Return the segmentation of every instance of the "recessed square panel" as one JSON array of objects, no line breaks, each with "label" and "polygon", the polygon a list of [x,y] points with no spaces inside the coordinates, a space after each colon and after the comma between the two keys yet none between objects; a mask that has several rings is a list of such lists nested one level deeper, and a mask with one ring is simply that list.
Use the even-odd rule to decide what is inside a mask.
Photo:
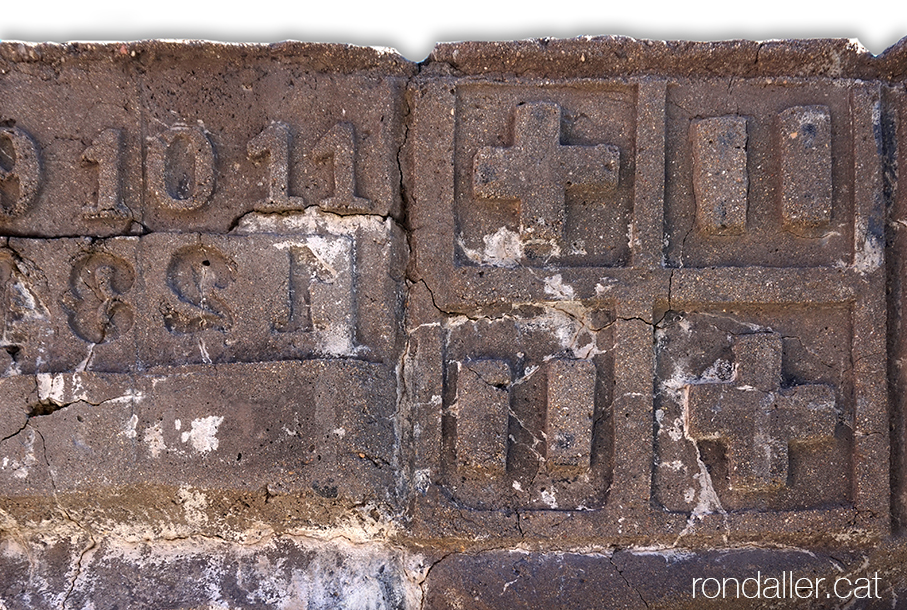
[{"label": "recessed square panel", "polygon": [[49,237],[82,235],[89,236],[120,235],[141,230],[142,200],[142,130],[137,69],[128,56],[93,58],[87,55],[53,63],[31,62],[26,69],[3,70],[0,75],[0,230],[5,234]]},{"label": "recessed square panel", "polygon": [[658,327],[656,349],[658,384],[655,407],[656,441],[654,486],[657,502],[671,511],[722,510],[795,510],[852,506],[855,408],[852,373],[852,314],[849,306],[739,307],[669,313]]},{"label": "recessed square panel", "polygon": [[528,315],[491,320],[465,321],[450,328],[443,407],[443,446],[441,458],[445,487],[461,502],[480,511],[507,508],[550,510],[600,509],[605,503],[610,485],[614,446],[611,406],[614,383],[612,314],[605,310],[588,311],[574,317],[553,309],[534,308]]},{"label": "recessed square panel", "polygon": [[679,81],[667,87],[665,215],[666,238],[665,261],[670,267],[745,266],[832,266],[849,264],[852,254],[854,230],[854,119],[856,102],[849,87],[827,81],[803,81],[784,79],[741,81],[720,79],[708,81]]},{"label": "recessed square panel", "polygon": [[605,83],[585,83],[568,86],[466,85],[458,87],[456,107],[457,122],[455,154],[457,257],[461,264],[508,266],[518,265],[623,266],[630,262],[629,226],[632,220],[635,162],[636,87]]}]

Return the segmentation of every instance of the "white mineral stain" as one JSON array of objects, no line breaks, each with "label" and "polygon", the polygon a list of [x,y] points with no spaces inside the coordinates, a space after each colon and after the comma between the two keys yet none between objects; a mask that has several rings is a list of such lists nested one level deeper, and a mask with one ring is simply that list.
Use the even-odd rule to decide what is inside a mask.
[{"label": "white mineral stain", "polygon": [[629,248],[633,249],[639,246],[641,242],[640,242],[635,222],[631,222],[628,227],[627,235],[628,243]]},{"label": "white mineral stain", "polygon": [[27,478],[31,467],[37,463],[34,446],[36,435],[33,429],[29,429],[26,435],[24,445],[26,452],[24,458],[20,461],[13,459],[7,460],[5,457],[3,468],[11,468],[13,477],[19,479],[23,479]]},{"label": "white mineral stain", "polygon": [[[669,427],[664,425],[664,412],[660,415],[656,411],[656,419],[659,423],[659,434],[666,433],[675,443],[685,439],[692,444],[696,457],[699,472],[692,475],[699,483],[698,501],[692,512],[691,518],[699,518],[703,515],[715,512],[725,513],[713,486],[710,474],[699,456],[698,446],[695,440],[688,435],[685,424],[688,407],[689,386],[696,383],[711,382],[718,379],[717,371],[722,368],[721,363],[717,362],[713,365],[715,374],[708,380],[690,375],[684,373],[685,363],[679,363],[670,377],[662,382],[661,389],[676,403],[682,405],[683,417],[674,418]],[[692,503],[694,498],[690,498],[686,503]],[[690,497],[688,492],[684,498]]]},{"label": "white mineral stain", "polygon": [[178,496],[182,504],[187,522],[191,525],[197,526],[203,526],[208,522],[208,518],[204,511],[208,504],[206,495],[199,491],[195,491],[185,486],[178,489]]},{"label": "white mineral stain", "polygon": [[680,460],[675,460],[668,462],[663,462],[659,464],[660,467],[665,468],[676,471],[680,470],[685,469],[685,464]]},{"label": "white mineral stain", "polygon": [[698,480],[700,487],[698,497],[698,501],[692,512],[692,517],[698,517],[716,512],[725,514],[717,494],[714,488],[710,473],[702,460],[698,456],[698,448],[697,451],[697,462],[699,466],[700,472],[692,477]]},{"label": "white mineral stain", "polygon": [[427,468],[425,469],[417,469],[413,474],[413,481],[415,489],[420,493],[424,493],[428,490],[430,483],[430,477],[431,471]]},{"label": "white mineral stain", "polygon": [[87,353],[84,359],[76,366],[75,370],[77,373],[84,372],[89,366],[91,360],[93,356],[93,351],[96,345],[95,343],[90,343]]},{"label": "white mineral stain", "polygon": [[703,383],[719,383],[729,381],[732,368],[729,361],[719,358],[707,369],[702,374],[699,381]]},{"label": "white mineral stain", "polygon": [[666,433],[674,442],[680,441],[684,436],[684,422],[682,418],[675,418],[671,423],[671,427],[663,426],[659,426],[659,433]]},{"label": "white mineral stain", "polygon": [[330,302],[317,301],[313,293],[311,308],[313,321],[317,331],[320,353],[332,356],[351,356],[356,354],[352,321],[351,301],[354,244],[352,238],[345,236],[310,235],[305,237],[276,243],[274,247],[280,250],[307,249],[316,260],[321,269],[319,280],[321,284],[330,285]]},{"label": "white mineral stain", "polygon": [[557,274],[544,279],[544,292],[560,300],[569,300],[573,299],[575,293],[573,287],[563,283],[561,274]]},{"label": "white mineral stain", "polygon": [[540,496],[542,501],[552,509],[557,509],[558,505],[556,499],[554,495],[551,491],[546,490],[541,492]]},{"label": "white mineral stain", "polygon": [[360,231],[368,231],[372,239],[386,241],[395,228],[393,219],[370,215],[355,215],[341,216],[320,210],[317,206],[311,206],[302,212],[286,214],[250,213],[242,217],[232,233],[239,234],[253,234],[264,233],[289,234],[345,235],[354,236]]},{"label": "white mineral stain", "polygon": [[[686,426],[683,426],[683,434],[693,447],[699,469],[699,473],[693,475],[694,480],[698,480],[700,487],[698,495],[698,502],[692,511],[691,518],[698,518],[706,514],[717,512],[726,516],[726,512],[721,505],[720,500],[714,488],[712,479],[707,467],[701,458],[699,448],[696,440],[689,436]],[[689,417],[688,393],[687,391],[683,405],[684,416],[681,422],[688,421]]]},{"label": "white mineral stain", "polygon": [[212,364],[212,361],[208,352],[205,345],[204,341],[201,337],[197,337],[197,342],[199,350],[202,360],[205,364]]},{"label": "white mineral stain", "polygon": [[320,332],[319,351],[326,355],[335,356],[354,356],[357,350],[354,346],[352,338],[352,327],[344,321],[339,323],[331,323]]},{"label": "white mineral stain", "polygon": [[46,373],[38,373],[36,377],[38,397],[41,401],[49,401],[62,405],[65,401],[65,380],[63,375],[53,375]]},{"label": "white mineral stain", "polygon": [[333,275],[337,275],[339,268],[348,267],[352,248],[351,240],[345,237],[312,235],[298,240],[278,242],[273,246],[280,250],[287,250],[304,247],[309,249],[322,265]]},{"label": "white mineral stain", "polygon": [[696,557],[696,552],[671,548],[649,547],[632,547],[629,549],[631,554],[639,556],[657,556],[663,558],[668,564],[680,561],[684,561]]},{"label": "white mineral stain", "polygon": [[701,381],[698,377],[685,373],[686,363],[682,362],[676,364],[672,375],[662,381],[660,385],[662,392],[675,403],[682,404],[686,399],[686,390],[688,386]]},{"label": "white mineral stain", "polygon": [[217,449],[219,444],[216,435],[219,425],[223,422],[224,418],[220,416],[207,416],[209,417],[195,419],[191,423],[191,431],[186,431],[181,434],[181,441],[184,443],[191,441],[193,448],[198,452],[204,454]]},{"label": "white mineral stain", "polygon": [[882,266],[884,259],[884,245],[883,240],[879,239],[872,235],[865,233],[865,219],[861,222],[858,222],[857,230],[858,234],[863,233],[865,237],[862,248],[855,251],[854,256],[854,263],[853,267],[862,274],[873,271]]},{"label": "white mineral stain", "polygon": [[[137,392],[129,389],[125,394],[107,400],[102,404],[120,404],[124,403],[141,402],[147,397],[143,392]],[[74,398],[77,399],[85,400],[85,395]]]},{"label": "white mineral stain", "polygon": [[48,318],[49,313],[45,306],[41,303],[27,285],[22,282],[17,280],[11,284],[12,298],[16,306],[17,313],[20,314],[23,320],[33,321],[44,320]]},{"label": "white mineral stain", "polygon": [[[250,604],[279,610],[342,608],[369,610],[386,610],[424,607],[422,586],[434,562],[419,554],[404,552],[382,541],[365,545],[352,543],[342,538],[319,540],[255,533],[256,537],[247,544],[201,536],[187,536],[169,540],[151,539],[134,535],[143,533],[137,531],[108,537],[95,550],[85,554],[84,572],[74,581],[73,590],[83,596],[101,590],[91,571],[113,568],[131,573],[164,573],[173,576],[175,587],[182,587],[201,597],[180,606],[197,610],[230,610],[238,606],[228,599],[227,591],[241,590]],[[212,518],[205,514],[208,499],[189,487],[178,490],[178,499],[185,513],[184,521],[199,525],[180,524],[184,533],[210,526]],[[0,547],[2,554],[23,563],[30,561],[29,550],[6,540]],[[54,591],[43,579],[44,568],[36,558],[35,575],[29,574],[29,582],[44,591]],[[294,557],[305,557],[304,566],[295,561]],[[93,605],[89,603],[80,607],[91,609]]]},{"label": "white mineral stain", "polygon": [[126,423],[122,432],[122,434],[128,438],[133,439],[137,437],[137,433],[136,429],[138,422],[138,415],[134,413]]},{"label": "white mineral stain", "polygon": [[152,457],[153,458],[157,458],[161,453],[167,449],[166,445],[164,441],[161,423],[160,422],[146,429],[142,440],[148,445],[148,449]]},{"label": "white mineral stain", "polygon": [[475,249],[468,248],[462,238],[458,239],[458,244],[467,258],[478,264],[509,268],[517,267],[523,257],[523,244],[518,233],[501,226],[495,233],[483,236],[484,247],[481,252]]}]

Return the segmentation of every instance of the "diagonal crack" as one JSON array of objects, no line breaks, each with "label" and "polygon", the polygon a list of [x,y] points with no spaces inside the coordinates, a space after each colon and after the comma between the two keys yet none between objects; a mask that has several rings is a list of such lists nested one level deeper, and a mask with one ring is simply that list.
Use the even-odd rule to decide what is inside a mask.
[{"label": "diagonal crack", "polygon": [[427,583],[430,577],[430,573],[434,568],[436,566],[447,558],[455,553],[454,551],[448,551],[436,560],[432,561],[425,571],[421,579],[416,582],[422,592],[422,596],[420,606],[420,610],[425,610],[427,607]]},{"label": "diagonal crack", "polygon": [[91,530],[85,527],[75,520],[59,500],[54,472],[49,460],[47,453],[47,445],[43,435],[38,429],[32,428],[41,440],[42,448],[42,456],[47,467],[52,489],[53,497],[58,509],[66,522],[70,523],[83,532],[88,538],[88,544],[82,549],[76,562],[75,570],[73,575],[69,582],[69,586],[61,602],[60,609],[65,610],[67,602],[71,596],[75,588],[77,582],[82,573],[83,567],[83,562],[87,554],[98,545]]},{"label": "diagonal crack", "polygon": [[646,608],[650,608],[646,600],[641,593],[636,587],[632,585],[618,565],[614,560],[612,555],[608,558],[611,564],[621,577],[629,588],[633,590],[644,604]]}]

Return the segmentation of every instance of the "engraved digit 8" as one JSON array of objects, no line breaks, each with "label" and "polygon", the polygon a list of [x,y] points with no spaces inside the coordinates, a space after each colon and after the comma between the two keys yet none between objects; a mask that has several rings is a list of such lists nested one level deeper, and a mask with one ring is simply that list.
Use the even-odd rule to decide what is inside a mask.
[{"label": "engraved digit 8", "polygon": [[235,280],[235,264],[218,251],[204,246],[190,246],[179,250],[173,254],[167,270],[167,284],[180,302],[190,305],[191,309],[175,307],[165,304],[162,310],[165,325],[169,331],[187,334],[209,329],[227,331],[233,324],[232,314],[224,301],[213,293],[226,288]]},{"label": "engraved digit 8", "polygon": [[40,164],[37,146],[29,134],[21,129],[13,127],[1,127],[0,132],[0,204],[0,217],[8,219],[22,215],[36,197],[40,186]]},{"label": "engraved digit 8", "polygon": [[79,259],[74,265],[70,277],[70,288],[63,298],[63,305],[67,313],[70,327],[76,335],[87,342],[98,344],[113,341],[128,331],[133,326],[134,316],[132,307],[123,301],[123,296],[131,290],[135,280],[135,274],[132,267],[127,261],[107,253],[95,253]]}]

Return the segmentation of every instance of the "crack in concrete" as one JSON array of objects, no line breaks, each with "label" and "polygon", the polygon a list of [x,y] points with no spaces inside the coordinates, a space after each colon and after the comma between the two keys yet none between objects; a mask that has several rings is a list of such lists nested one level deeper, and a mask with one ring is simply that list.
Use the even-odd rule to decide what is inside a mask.
[{"label": "crack in concrete", "polygon": [[97,547],[96,541],[90,530],[83,527],[80,524],[76,523],[89,537],[89,543],[81,552],[77,561],[75,572],[70,582],[69,588],[65,594],[61,604],[61,610],[66,610],[66,605],[73,593],[83,569],[83,562],[87,554]]},{"label": "crack in concrete", "polygon": [[15,432],[1,439],[0,440],[0,444],[15,437],[24,431],[29,425],[29,421],[31,418],[31,416],[27,414],[25,423]]},{"label": "crack in concrete", "polygon": [[646,608],[649,608],[649,604],[638,589],[630,583],[630,582],[624,574],[620,567],[613,561],[614,554],[613,552],[609,558],[608,557],[610,563],[618,573],[624,581],[628,587],[633,590],[644,604]]},{"label": "crack in concrete", "polygon": [[65,610],[67,602],[74,590],[77,582],[82,572],[83,561],[87,553],[88,553],[97,546],[96,540],[91,529],[84,526],[73,518],[69,512],[60,501],[58,495],[58,490],[53,468],[50,462],[47,451],[47,445],[44,437],[40,430],[32,427],[36,434],[41,439],[42,449],[42,456],[47,467],[49,477],[51,484],[53,497],[59,511],[65,522],[70,523],[80,530],[85,533],[89,540],[88,544],[80,553],[75,568],[75,572],[70,580],[68,589],[64,595],[63,599],[60,605],[61,610]]},{"label": "crack in concrete", "polygon": [[421,593],[420,610],[425,610],[428,598],[427,593],[427,584],[432,570],[440,563],[457,552],[454,551],[449,551],[444,554],[438,559],[430,563],[421,579],[414,583],[419,586]]}]

